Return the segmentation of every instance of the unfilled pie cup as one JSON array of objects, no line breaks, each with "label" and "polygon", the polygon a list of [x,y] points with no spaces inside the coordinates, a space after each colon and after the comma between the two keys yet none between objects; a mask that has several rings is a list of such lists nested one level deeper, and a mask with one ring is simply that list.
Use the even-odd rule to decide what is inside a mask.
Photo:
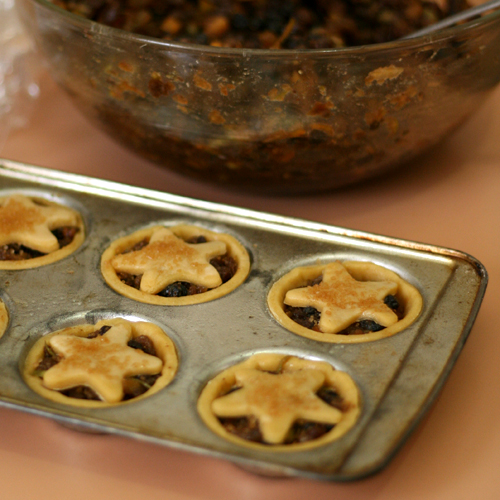
[{"label": "unfilled pie cup", "polygon": [[24,364],[23,375],[26,382],[32,389],[44,397],[57,402],[80,407],[103,407],[131,401],[137,401],[158,392],[169,384],[175,376],[178,366],[178,359],[174,343],[159,326],[149,322],[133,322],[119,318],[100,320],[94,325],[86,324],[64,328],[41,337],[29,351]]},{"label": "unfilled pie cup", "polygon": [[353,427],[361,412],[360,394],[354,381],[347,373],[336,369],[330,363],[279,353],[258,353],[243,362],[232,366],[218,374],[205,385],[198,400],[198,411],[205,424],[215,433],[225,439],[242,446],[273,451],[297,451],[321,446],[337,440]]},{"label": "unfilled pie cup", "polygon": [[53,263],[66,257],[75,251],[82,243],[85,237],[84,223],[81,216],[76,210],[41,197],[12,194],[14,195],[0,197],[0,269],[12,270],[33,268]]},{"label": "unfilled pie cup", "polygon": [[101,261],[101,271],[108,285],[120,294],[137,301],[159,305],[185,305],[211,301],[226,295],[236,289],[247,277],[250,267],[250,257],[243,245],[235,238],[229,234],[216,232],[200,227],[191,225],[178,225],[170,227],[156,226],[142,229],[114,241],[103,253]]},{"label": "unfilled pie cup", "polygon": [[405,329],[415,321],[421,311],[423,303],[421,295],[417,289],[393,271],[373,263],[350,261],[300,267],[293,269],[273,284],[268,295],[268,305],[271,312],[278,322],[293,333],[322,342],[339,343],[355,343],[371,341],[391,336]]}]

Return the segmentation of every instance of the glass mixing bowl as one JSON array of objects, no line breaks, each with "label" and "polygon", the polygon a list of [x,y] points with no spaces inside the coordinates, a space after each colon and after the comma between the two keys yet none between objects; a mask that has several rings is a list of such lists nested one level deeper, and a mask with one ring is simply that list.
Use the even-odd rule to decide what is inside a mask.
[{"label": "glass mixing bowl", "polygon": [[81,111],[113,137],[140,155],[182,174],[230,187],[249,189],[263,193],[312,193],[339,187],[374,176],[403,163],[441,140],[467,118],[481,103],[500,80],[500,11],[432,35],[407,40],[342,49],[293,50],[233,49],[169,42],[108,27],[69,13],[44,0],[18,0],[23,19],[48,61],[53,77],[67,91]]}]

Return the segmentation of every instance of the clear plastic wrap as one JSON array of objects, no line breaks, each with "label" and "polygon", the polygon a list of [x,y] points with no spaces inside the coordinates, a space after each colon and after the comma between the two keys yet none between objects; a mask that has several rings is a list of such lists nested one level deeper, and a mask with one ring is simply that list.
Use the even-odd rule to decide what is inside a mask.
[{"label": "clear plastic wrap", "polygon": [[38,76],[39,67],[31,41],[27,36],[18,18],[15,6],[15,0],[0,0],[0,154],[10,130],[24,126],[28,121],[34,102],[39,95]]}]

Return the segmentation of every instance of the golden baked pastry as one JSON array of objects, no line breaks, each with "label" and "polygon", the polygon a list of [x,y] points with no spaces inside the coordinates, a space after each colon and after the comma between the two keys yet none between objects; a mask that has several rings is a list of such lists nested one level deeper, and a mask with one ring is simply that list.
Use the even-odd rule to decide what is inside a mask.
[{"label": "golden baked pastry", "polygon": [[81,245],[85,236],[84,225],[80,214],[71,208],[37,197],[29,197],[19,194],[0,198],[0,269],[7,269],[11,270],[33,268],[52,263],[69,255]]},{"label": "golden baked pastry", "polygon": [[132,322],[119,318],[99,321],[96,325],[79,325],[54,332],[39,339],[29,352],[24,365],[24,378],[28,385],[35,391],[48,399],[76,406],[99,407],[118,404],[125,401],[140,399],[155,393],[170,383],[177,371],[178,361],[175,347],[171,339],[155,324],[147,322]]},{"label": "golden baked pastry", "polygon": [[299,335],[323,342],[340,343],[351,343],[371,341],[393,335],[409,326],[418,316],[422,307],[422,297],[416,288],[393,272],[381,266],[368,262],[334,262],[330,264],[301,267],[297,268],[286,274],[273,285],[268,296],[268,305],[272,314],[285,328]]},{"label": "golden baked pastry", "polygon": [[327,362],[274,353],[261,353],[225,370],[209,381],[202,391],[198,401],[198,412],[208,427],[217,434],[230,441],[245,446],[282,451],[306,449],[330,443],[345,434],[356,422],[361,410],[360,395],[355,383],[347,373],[335,369]]},{"label": "golden baked pastry", "polygon": [[250,259],[247,251],[235,238],[227,234],[213,232],[200,227],[188,225],[178,225],[171,227],[156,226],[140,230],[113,242],[103,254],[101,261],[101,271],[107,283],[117,292],[132,299],[142,302],[160,305],[184,305],[205,302],[224,296],[240,285],[247,277],[250,267]]},{"label": "golden baked pastry", "polygon": [[2,337],[6,330],[8,325],[9,319],[9,317],[7,309],[3,301],[0,298],[0,338]]}]

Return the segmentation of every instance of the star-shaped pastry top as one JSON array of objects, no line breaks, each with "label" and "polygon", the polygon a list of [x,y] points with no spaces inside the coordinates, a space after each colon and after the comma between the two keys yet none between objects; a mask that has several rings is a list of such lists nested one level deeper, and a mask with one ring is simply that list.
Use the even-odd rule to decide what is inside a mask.
[{"label": "star-shaped pastry top", "polygon": [[186,281],[195,285],[214,288],[222,284],[221,277],[215,268],[209,262],[213,257],[226,254],[226,244],[221,241],[213,241],[196,244],[188,244],[167,228],[159,228],[151,237],[148,245],[139,250],[117,255],[112,259],[111,264],[116,271],[124,272],[135,275],[141,275],[140,290],[150,294],[157,294],[167,286],[177,281]]},{"label": "star-shaped pastry top", "polygon": [[58,239],[50,231],[63,226],[78,226],[77,214],[62,206],[44,206],[36,204],[28,197],[21,195],[14,195],[0,201],[0,245],[17,243],[45,254],[53,252],[59,249]]},{"label": "star-shaped pastry top", "polygon": [[293,423],[298,419],[303,419],[315,422],[336,425],[342,417],[341,411],[329,405],[319,398],[316,393],[325,382],[325,375],[318,370],[302,370],[286,372],[275,374],[251,368],[242,368],[235,372],[236,385],[242,388],[216,399],[212,403],[212,412],[219,417],[240,417],[253,415],[258,419],[260,431],[265,442],[272,444],[278,444],[283,443]]},{"label": "star-shaped pastry top", "polygon": [[285,296],[284,303],[293,307],[313,307],[322,313],[318,326],[323,333],[338,333],[360,319],[370,319],[385,327],[392,325],[398,321],[398,316],[383,302],[386,296],[397,292],[398,287],[397,283],[386,281],[358,281],[353,278],[342,264],[337,261],[326,266],[323,272],[322,280],[320,284],[289,290]]},{"label": "star-shaped pastry top", "polygon": [[43,383],[47,388],[55,390],[63,390],[82,385],[89,387],[95,391],[103,401],[110,403],[120,402],[124,397],[123,378],[138,375],[153,375],[161,372],[163,364],[159,358],[128,346],[127,342],[132,338],[132,329],[130,325],[122,324],[113,326],[103,335],[91,338],[62,334],[51,337],[49,343],[52,349],[63,358],[45,372],[43,378]]}]

